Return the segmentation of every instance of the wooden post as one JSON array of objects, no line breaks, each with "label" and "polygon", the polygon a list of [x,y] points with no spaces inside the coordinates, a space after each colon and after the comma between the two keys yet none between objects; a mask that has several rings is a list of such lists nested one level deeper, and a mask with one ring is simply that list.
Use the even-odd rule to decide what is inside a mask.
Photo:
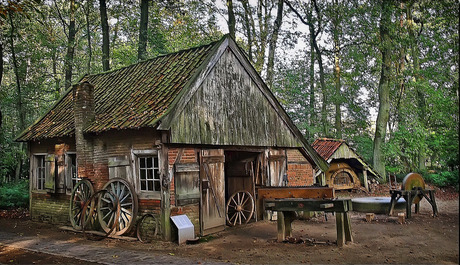
[{"label": "wooden post", "polygon": [[393,214],[394,208],[397,201],[396,199],[397,195],[398,194],[393,191],[390,191],[391,193],[390,207],[389,212],[389,216],[392,216]]},{"label": "wooden post", "polygon": [[277,238],[278,242],[283,242],[286,238],[287,237],[292,237],[292,222],[295,218],[295,212],[285,211],[287,212],[281,211],[277,211],[277,219],[278,233]]},{"label": "wooden post", "polygon": [[367,192],[369,192],[368,181],[367,172],[367,168],[364,168],[363,175],[364,186]]},{"label": "wooden post", "polygon": [[344,216],[345,240],[348,242],[353,242],[353,238],[352,234],[351,225],[350,213],[345,211]]},{"label": "wooden post", "polygon": [[163,144],[161,144],[161,150],[160,148],[161,156],[161,166],[160,170],[161,190],[161,199],[160,208],[161,206],[160,221],[164,240],[171,241],[171,233],[170,210],[170,182],[168,158],[168,148]]},{"label": "wooden post", "polygon": [[285,223],[284,212],[280,211],[278,212],[277,213],[277,240],[278,242],[282,242],[285,240],[286,236],[286,232],[285,227],[286,229]]},{"label": "wooden post", "polygon": [[430,201],[433,211],[433,216],[437,216],[438,214],[437,206],[436,204],[435,197],[434,193],[436,192],[433,190],[429,190],[429,194],[431,202]]},{"label": "wooden post", "polygon": [[408,192],[406,192],[405,201],[406,199],[406,214],[407,218],[410,218],[411,216],[411,211],[412,199],[410,191]]},{"label": "wooden post", "polygon": [[344,222],[344,213],[338,212],[335,213],[336,217],[336,221],[337,239],[337,244],[340,248],[341,247],[344,245],[345,241]]}]

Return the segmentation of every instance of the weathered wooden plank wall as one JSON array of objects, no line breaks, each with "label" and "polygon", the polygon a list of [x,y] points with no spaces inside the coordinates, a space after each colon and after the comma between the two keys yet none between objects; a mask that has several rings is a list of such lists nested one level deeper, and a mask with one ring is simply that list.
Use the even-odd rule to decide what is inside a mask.
[{"label": "weathered wooden plank wall", "polygon": [[223,55],[184,108],[171,125],[171,142],[175,143],[229,145],[298,147],[302,146],[300,142],[292,133],[243,67],[229,48]]}]

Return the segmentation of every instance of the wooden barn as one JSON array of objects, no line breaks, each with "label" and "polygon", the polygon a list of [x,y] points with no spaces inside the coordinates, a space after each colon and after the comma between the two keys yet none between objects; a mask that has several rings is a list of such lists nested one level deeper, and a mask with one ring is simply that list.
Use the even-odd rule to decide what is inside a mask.
[{"label": "wooden barn", "polygon": [[333,187],[338,190],[347,189],[359,189],[361,186],[360,178],[364,180],[364,187],[368,190],[367,184],[368,176],[378,177],[377,173],[364,161],[362,157],[358,154],[343,140],[339,139],[319,138],[313,142],[312,146],[319,155],[329,163],[329,167],[325,174],[321,175],[319,183]]},{"label": "wooden barn", "polygon": [[103,189],[102,198],[95,207],[101,227],[105,230],[115,229],[117,234],[127,234],[139,218],[148,212],[157,218],[163,238],[169,240],[171,236],[171,216],[185,214],[194,225],[196,235],[204,235],[222,230],[228,224],[238,224],[254,219],[256,215],[248,212],[261,211],[254,203],[259,186],[305,186],[314,184],[314,171],[327,170],[328,164],[309,145],[232,38],[224,36],[221,40],[210,44],[158,57],[119,69],[99,74],[86,75],[77,83],[42,117],[17,137],[17,141],[28,142],[30,161],[30,212],[33,219],[56,223],[70,223],[76,228],[80,227],[84,202],[93,194]]}]

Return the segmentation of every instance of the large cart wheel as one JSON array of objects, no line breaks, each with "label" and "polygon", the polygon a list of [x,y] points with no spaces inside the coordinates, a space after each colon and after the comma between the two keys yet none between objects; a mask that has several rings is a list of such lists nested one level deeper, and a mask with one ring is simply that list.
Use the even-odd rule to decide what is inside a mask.
[{"label": "large cart wheel", "polygon": [[[120,204],[120,211],[118,223],[111,235],[121,235],[130,231],[135,221],[137,215],[138,205],[138,199],[133,187],[126,180],[119,178],[115,178],[106,183],[103,188],[109,192],[102,194],[98,201],[97,210],[97,215],[101,226],[106,233],[112,229],[116,218],[118,203]],[[117,195],[116,199],[112,194]]]},{"label": "large cart wheel", "polygon": [[252,216],[254,211],[254,201],[252,195],[247,191],[238,191],[233,194],[229,199],[226,206],[227,214],[227,221],[230,226],[240,225],[248,223]]},{"label": "large cart wheel", "polygon": [[84,179],[78,182],[72,191],[70,201],[69,217],[73,228],[77,230],[81,230],[83,223],[81,219],[82,218],[83,208],[86,204],[87,209],[84,210],[86,211],[84,225],[88,224],[89,221],[94,221],[95,215],[95,203],[89,201],[94,193],[94,190],[92,185],[88,180]]},{"label": "large cart wheel", "polygon": [[[408,173],[403,180],[402,185],[402,190],[410,191],[411,190],[419,188],[423,190],[424,188],[425,190],[425,183],[423,178],[420,174],[416,173]],[[421,194],[414,198],[414,199],[412,203],[417,204],[422,198],[423,200],[423,194],[422,196]]]}]

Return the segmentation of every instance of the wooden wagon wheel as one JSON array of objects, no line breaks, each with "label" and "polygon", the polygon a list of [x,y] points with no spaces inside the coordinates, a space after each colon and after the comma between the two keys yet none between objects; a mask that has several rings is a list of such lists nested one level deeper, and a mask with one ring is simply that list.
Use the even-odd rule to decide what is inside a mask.
[{"label": "wooden wagon wheel", "polygon": [[254,211],[254,201],[252,195],[247,191],[238,191],[233,194],[229,199],[227,203],[226,209],[227,215],[227,221],[230,226],[234,226],[238,224],[239,225],[248,223],[252,216]]},{"label": "wooden wagon wheel", "polygon": [[[120,204],[120,213],[117,226],[112,234],[115,235],[121,235],[128,232],[132,227],[135,221],[137,215],[138,205],[138,199],[133,187],[125,180],[120,178],[116,178],[109,181],[104,185],[103,189],[110,191],[101,195],[98,201],[97,208],[97,214],[99,222],[105,232],[109,231],[116,220],[116,216],[117,198]],[[112,194],[116,195],[116,199]]]},{"label": "wooden wagon wheel", "polygon": [[95,203],[88,202],[90,201],[94,193],[94,190],[92,185],[88,180],[84,179],[78,182],[72,191],[70,201],[69,215],[71,224],[74,229],[81,230],[82,226],[82,219],[83,207],[87,206],[85,210],[86,214],[84,217],[84,225],[86,225],[91,221],[95,221]]}]

